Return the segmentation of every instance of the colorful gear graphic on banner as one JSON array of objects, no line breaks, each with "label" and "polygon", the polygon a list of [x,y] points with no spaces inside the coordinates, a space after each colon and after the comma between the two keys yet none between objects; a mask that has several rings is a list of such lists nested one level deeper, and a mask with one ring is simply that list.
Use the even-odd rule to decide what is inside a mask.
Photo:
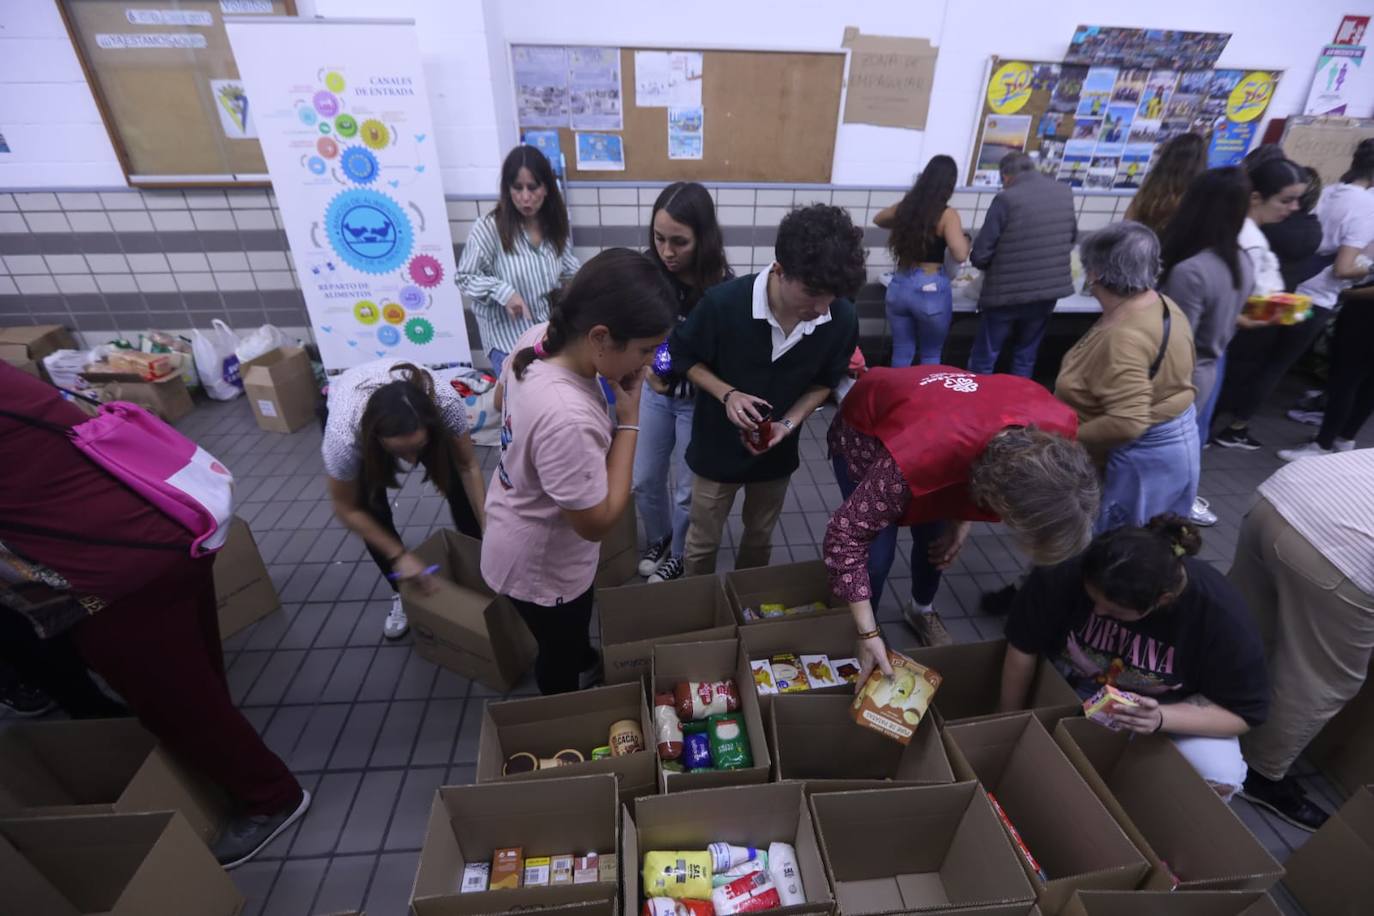
[{"label": "colorful gear graphic on banner", "polygon": [[427,299],[426,294],[416,286],[408,285],[401,288],[398,294],[398,298],[401,304],[406,308],[413,311],[421,309],[426,303]]},{"label": "colorful gear graphic on banner", "polygon": [[339,136],[346,139],[354,137],[357,133],[358,127],[356,120],[350,115],[346,113],[338,115],[334,122],[335,128]]},{"label": "colorful gear graphic on banner", "polygon": [[430,343],[433,339],[435,334],[434,326],[427,320],[423,318],[412,318],[406,323],[404,331],[407,338],[412,344],[423,345]]},{"label": "colorful gear graphic on banner", "polygon": [[396,328],[390,325],[383,325],[378,329],[377,334],[379,342],[385,346],[394,346],[399,343],[400,338],[400,334]]},{"label": "colorful gear graphic on banner", "polygon": [[327,159],[332,159],[336,157],[339,151],[337,143],[332,139],[328,137],[322,137],[317,141],[316,148],[320,155]]},{"label": "colorful gear graphic on banner", "polygon": [[369,119],[362,122],[360,128],[362,139],[365,145],[374,150],[381,150],[390,144],[390,131],[381,121],[374,119]]},{"label": "colorful gear graphic on banner", "polygon": [[382,312],[384,320],[389,323],[395,325],[400,325],[405,321],[406,313],[403,307],[395,303],[388,303],[383,307]]},{"label": "colorful gear graphic on banner", "polygon": [[367,189],[356,188],[341,192],[328,205],[324,216],[325,229],[332,248],[346,264],[363,273],[384,274],[400,268],[410,257],[415,241],[411,220],[399,204],[386,195]]},{"label": "colorful gear graphic on banner", "polygon": [[353,310],[355,317],[361,324],[368,325],[376,324],[379,318],[379,312],[375,303],[369,300],[360,300],[354,306]]},{"label": "colorful gear graphic on banner", "polygon": [[379,165],[375,156],[368,150],[359,146],[349,146],[343,150],[340,164],[344,173],[349,179],[358,184],[369,184],[377,178],[379,171]]},{"label": "colorful gear graphic on banner", "polygon": [[421,287],[430,288],[438,286],[443,278],[443,268],[439,261],[431,255],[425,254],[420,254],[411,259],[408,270],[409,275],[414,282]]}]

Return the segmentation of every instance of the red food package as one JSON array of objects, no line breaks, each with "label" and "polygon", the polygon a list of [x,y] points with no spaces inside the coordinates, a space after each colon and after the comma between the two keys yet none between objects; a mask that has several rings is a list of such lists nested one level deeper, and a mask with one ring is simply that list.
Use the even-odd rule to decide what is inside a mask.
[{"label": "red food package", "polygon": [[642,910],[642,916],[715,916],[714,909],[709,901],[692,899],[648,898]]},{"label": "red food package", "polygon": [[988,797],[996,812],[1011,836],[1017,848],[1025,858],[1031,869],[1042,882],[1048,882],[1047,874],[1030,851],[1006,813],[991,792],[986,792]]},{"label": "red food package", "polygon": [[676,760],[682,755],[684,743],[683,735],[675,703],[675,698],[672,693],[665,692],[654,695],[654,719],[658,756],[664,760]]},{"label": "red food package", "polygon": [[725,916],[729,914],[746,913],[778,908],[782,905],[780,895],[767,872],[760,871],[748,874],[713,890],[711,902],[717,916]]},{"label": "red food package", "polygon": [[711,716],[739,710],[739,697],[735,682],[731,679],[714,682],[681,682],[676,685],[674,691],[676,710],[682,720],[700,720]]}]

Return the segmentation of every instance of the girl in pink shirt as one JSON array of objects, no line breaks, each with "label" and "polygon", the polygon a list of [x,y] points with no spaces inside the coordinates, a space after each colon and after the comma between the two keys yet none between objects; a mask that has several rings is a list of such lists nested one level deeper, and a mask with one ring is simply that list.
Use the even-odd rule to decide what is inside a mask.
[{"label": "girl in pink shirt", "polygon": [[[675,320],[676,296],[653,263],[643,255],[623,248],[609,249],[587,262],[555,299],[548,322],[527,330],[503,371],[501,457],[486,503],[487,526],[482,551],[482,573],[490,588],[510,598],[540,645],[535,676],[542,694],[570,691],[595,678],[597,659],[588,635],[600,540],[612,529],[629,502],[642,384],[646,368]],[[612,409],[598,379],[607,379],[616,399]]]}]

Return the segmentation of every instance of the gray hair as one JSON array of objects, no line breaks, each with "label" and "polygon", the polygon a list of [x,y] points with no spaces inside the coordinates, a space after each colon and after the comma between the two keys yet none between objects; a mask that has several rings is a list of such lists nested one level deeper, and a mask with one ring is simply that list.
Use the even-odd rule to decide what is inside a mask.
[{"label": "gray hair", "polygon": [[1010,428],[995,436],[970,468],[970,493],[978,504],[998,514],[1035,565],[1053,565],[1080,554],[1091,541],[1100,500],[1099,476],[1087,452],[1079,442],[1033,427]]},{"label": "gray hair", "polygon": [[1159,240],[1153,231],[1141,223],[1130,220],[1110,225],[1088,237],[1080,246],[1080,257],[1085,274],[1092,274],[1100,286],[1120,296],[1133,295],[1153,288],[1161,269]]},{"label": "gray hair", "polygon": [[1004,178],[1017,176],[1036,169],[1036,164],[1034,159],[1026,153],[1019,151],[1014,151],[1006,154],[999,162],[999,172]]}]

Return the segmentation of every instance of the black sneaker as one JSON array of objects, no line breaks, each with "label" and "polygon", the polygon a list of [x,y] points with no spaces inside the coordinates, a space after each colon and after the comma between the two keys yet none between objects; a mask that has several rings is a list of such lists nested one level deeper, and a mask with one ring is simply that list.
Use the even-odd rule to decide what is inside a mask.
[{"label": "black sneaker", "polygon": [[670,542],[666,538],[665,540],[650,544],[642,555],[638,565],[638,572],[640,576],[645,577],[652,576],[667,554]]},{"label": "black sneaker", "polygon": [[649,584],[671,581],[682,578],[685,574],[683,562],[680,558],[671,556],[664,560],[647,580]]},{"label": "black sneaker", "polygon": [[1013,605],[1018,591],[1018,586],[1015,582],[997,590],[983,593],[980,597],[979,608],[982,613],[992,615],[1006,615]]},{"label": "black sneaker", "polygon": [[1249,768],[1245,782],[1240,794],[1249,801],[1271,812],[1286,822],[1303,830],[1314,831],[1321,827],[1330,816],[1310,800],[1293,776],[1286,776],[1279,781],[1270,780]]},{"label": "black sneaker", "polygon": [[53,710],[57,704],[42,690],[19,680],[6,687],[0,688],[0,706],[6,707],[17,716],[25,718],[40,717]]},{"label": "black sneaker", "polygon": [[250,816],[242,815],[233,817],[225,827],[213,846],[213,851],[219,863],[228,871],[248,862],[289,827],[301,818],[310,806],[311,796],[310,791],[302,789],[302,797],[297,804],[270,815]]},{"label": "black sneaker", "polygon": [[1248,427],[1228,427],[1213,437],[1213,443],[1225,448],[1236,448],[1253,451],[1263,448],[1263,443],[1253,438],[1249,433]]}]

